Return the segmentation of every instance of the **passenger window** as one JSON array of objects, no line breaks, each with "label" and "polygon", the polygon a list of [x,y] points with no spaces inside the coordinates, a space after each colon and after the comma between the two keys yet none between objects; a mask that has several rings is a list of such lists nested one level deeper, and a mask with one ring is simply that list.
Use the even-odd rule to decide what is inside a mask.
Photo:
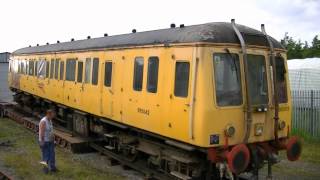
[{"label": "passenger window", "polygon": [[189,71],[190,67],[189,62],[176,62],[175,75],[175,82],[174,91],[174,95],[178,97],[187,97],[188,95],[189,77]]},{"label": "passenger window", "polygon": [[29,61],[27,60],[25,60],[25,74],[28,75],[29,74],[29,70],[28,72],[29,68]]},{"label": "passenger window", "polygon": [[147,85],[147,91],[152,93],[156,93],[157,91],[158,77],[159,59],[158,57],[150,57],[148,61],[148,68]]},{"label": "passenger window", "polygon": [[37,69],[38,73],[37,73],[40,78],[45,78],[46,72],[46,61],[44,60],[39,60],[38,63],[38,71]]},{"label": "passenger window", "polygon": [[24,61],[22,59],[21,64],[21,74],[25,74]]},{"label": "passenger window", "polygon": [[87,58],[85,64],[85,83],[90,83],[91,75],[91,58]]},{"label": "passenger window", "polygon": [[34,71],[34,75],[37,76],[38,74],[38,61],[35,60],[34,63],[35,64],[34,67],[35,65]]},{"label": "passenger window", "polygon": [[46,73],[46,78],[49,78],[49,74],[50,64],[48,61],[45,61],[46,66],[45,75]]},{"label": "passenger window", "polygon": [[50,70],[50,79],[53,79],[54,71],[54,59],[51,59]]},{"label": "passenger window", "polygon": [[34,74],[34,61],[30,60],[29,63],[29,75],[33,76]]},{"label": "passenger window", "polygon": [[134,75],[133,79],[134,77],[133,84],[133,89],[137,91],[141,91],[142,90],[143,80],[143,73],[144,61],[143,57],[137,57],[135,58],[134,67]]},{"label": "passenger window", "polygon": [[82,83],[83,73],[83,63],[84,62],[80,61],[78,63],[78,68],[77,81],[78,83]]},{"label": "passenger window", "polygon": [[60,80],[64,80],[64,61],[61,61],[60,64]]},{"label": "passenger window", "polygon": [[59,68],[59,61],[61,60],[57,59],[55,61],[55,72],[54,70],[55,74],[55,79],[58,80]]},{"label": "passenger window", "polygon": [[98,58],[94,58],[93,60],[92,75],[92,83],[93,85],[97,85],[98,83],[99,66],[99,60]]},{"label": "passenger window", "polygon": [[75,81],[75,76],[76,64],[76,60],[74,59],[67,59],[66,64],[66,80],[69,81]]},{"label": "passenger window", "polygon": [[21,72],[21,62],[22,61],[18,60],[18,74],[22,73]]},{"label": "passenger window", "polygon": [[110,87],[111,86],[112,78],[112,62],[110,61],[108,62],[106,62],[105,65],[105,77],[104,84],[106,87]]},{"label": "passenger window", "polygon": [[232,106],[241,105],[242,103],[242,91],[241,87],[240,66],[239,57],[237,54],[225,53],[217,53],[213,55],[214,72],[215,82],[216,101],[218,106]]}]

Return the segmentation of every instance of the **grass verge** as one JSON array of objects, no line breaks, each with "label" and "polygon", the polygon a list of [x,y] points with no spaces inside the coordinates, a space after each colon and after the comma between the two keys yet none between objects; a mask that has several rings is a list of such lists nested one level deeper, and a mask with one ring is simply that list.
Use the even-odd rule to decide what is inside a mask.
[{"label": "grass verge", "polygon": [[79,161],[73,157],[72,153],[68,152],[60,148],[56,148],[56,156],[57,166],[60,171],[54,174],[43,174],[41,165],[39,164],[40,158],[40,150],[38,145],[36,136],[34,134],[23,127],[8,119],[4,118],[5,119],[0,119],[0,142],[9,140],[13,142],[13,146],[6,147],[4,146],[0,146],[0,159],[1,163],[0,168],[10,169],[14,172],[14,176],[18,179],[50,179],[78,179],[82,180],[95,179],[110,179],[115,180],[124,178],[118,175],[115,175],[110,172],[99,169],[89,166],[84,162]]}]

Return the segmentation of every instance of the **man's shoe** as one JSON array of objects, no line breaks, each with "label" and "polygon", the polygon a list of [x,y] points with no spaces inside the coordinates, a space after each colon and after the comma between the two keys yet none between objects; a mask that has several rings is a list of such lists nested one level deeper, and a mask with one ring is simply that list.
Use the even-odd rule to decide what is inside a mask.
[{"label": "man's shoe", "polygon": [[60,171],[56,168],[55,168],[50,171],[54,173],[56,173]]}]

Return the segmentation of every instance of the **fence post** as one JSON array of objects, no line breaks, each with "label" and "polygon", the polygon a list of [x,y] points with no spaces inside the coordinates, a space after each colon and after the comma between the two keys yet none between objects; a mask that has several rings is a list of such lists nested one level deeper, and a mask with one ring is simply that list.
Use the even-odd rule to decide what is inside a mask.
[{"label": "fence post", "polygon": [[311,120],[310,118],[311,122],[309,125],[311,126],[310,128],[312,136],[315,136],[314,130],[313,125],[314,127],[314,92],[315,91],[311,90],[311,96],[310,94],[311,102]]}]

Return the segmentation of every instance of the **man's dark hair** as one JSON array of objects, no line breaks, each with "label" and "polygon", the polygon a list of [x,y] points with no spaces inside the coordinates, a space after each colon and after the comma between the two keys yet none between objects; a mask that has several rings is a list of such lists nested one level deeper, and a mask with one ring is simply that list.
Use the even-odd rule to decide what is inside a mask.
[{"label": "man's dark hair", "polygon": [[53,114],[55,112],[51,109],[48,109],[46,112],[47,116],[49,114]]}]

